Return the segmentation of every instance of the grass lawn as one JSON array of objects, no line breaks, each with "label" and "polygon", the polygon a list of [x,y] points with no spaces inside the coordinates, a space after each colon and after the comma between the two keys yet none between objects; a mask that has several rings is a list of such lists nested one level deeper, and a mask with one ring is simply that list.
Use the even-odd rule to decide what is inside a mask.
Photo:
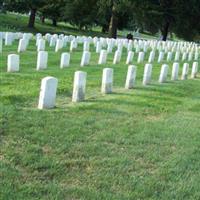
[{"label": "grass lawn", "polygon": [[[18,42],[10,47],[4,47],[0,62],[1,72],[1,91],[0,100],[1,104],[0,153],[0,184],[1,192],[0,199],[6,200],[15,199],[92,199],[117,199],[121,200],[130,199],[200,199],[200,117],[200,79],[172,82],[169,75],[167,83],[161,85],[157,82],[160,71],[161,64],[154,63],[152,84],[146,87],[142,87],[142,77],[145,63],[136,64],[136,55],[133,63],[137,65],[137,81],[136,88],[131,90],[125,90],[124,86],[127,69],[125,64],[126,55],[125,50],[120,64],[112,65],[113,54],[108,56],[108,63],[101,66],[97,65],[98,56],[92,49],[91,65],[83,68],[79,67],[82,53],[82,46],[71,54],[71,66],[61,70],[59,66],[61,52],[55,54],[54,49],[47,47],[49,54],[48,68],[43,71],[36,71],[36,52],[35,41],[32,41],[27,51],[20,54],[20,73],[6,73],[6,66],[7,54],[16,53]],[[50,110],[38,110],[37,106],[41,79],[49,75],[58,78],[59,82],[56,104],[57,108]],[[87,72],[86,101],[78,104],[71,103],[73,76],[78,69]],[[114,71],[114,93],[109,95],[101,95],[100,90],[102,70],[106,67],[112,67]],[[69,44],[63,51],[69,51]],[[170,73],[172,64],[170,63]]]}]

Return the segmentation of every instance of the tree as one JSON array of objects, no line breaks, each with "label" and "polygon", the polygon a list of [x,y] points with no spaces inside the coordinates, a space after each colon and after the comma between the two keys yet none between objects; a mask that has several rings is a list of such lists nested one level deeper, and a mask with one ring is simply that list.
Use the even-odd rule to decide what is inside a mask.
[{"label": "tree", "polygon": [[29,11],[29,16],[28,27],[33,28],[35,23],[35,19],[37,10],[46,4],[48,4],[48,0],[5,0],[6,8],[11,11],[14,11],[22,13],[28,13]]},{"label": "tree", "polygon": [[98,5],[98,12],[99,16],[98,17],[98,24],[108,28],[109,36],[111,38],[116,38],[117,36],[117,30],[120,29],[127,27],[129,20],[130,20],[132,8],[134,7],[134,0],[99,0]]},{"label": "tree", "polygon": [[137,13],[135,21],[136,21],[138,26],[152,33],[159,32],[159,30],[162,34],[162,40],[166,42],[169,32],[173,32],[178,36],[188,40],[192,40],[195,36],[199,34],[200,29],[199,25],[200,11],[199,13],[200,7],[200,0],[144,0],[143,4],[138,5],[138,10],[141,11]]},{"label": "tree", "polygon": [[48,4],[46,4],[41,8],[40,9],[41,14],[42,12],[42,17],[45,17],[51,19],[52,21],[53,26],[57,26],[57,21],[60,20],[61,20],[63,7],[65,4],[64,5],[64,0],[48,0]]},{"label": "tree", "polygon": [[80,30],[84,27],[86,28],[95,24],[95,20],[97,15],[97,8],[96,3],[97,5],[97,0],[66,0],[65,2],[65,6],[63,10],[63,19],[73,25],[78,26]]}]

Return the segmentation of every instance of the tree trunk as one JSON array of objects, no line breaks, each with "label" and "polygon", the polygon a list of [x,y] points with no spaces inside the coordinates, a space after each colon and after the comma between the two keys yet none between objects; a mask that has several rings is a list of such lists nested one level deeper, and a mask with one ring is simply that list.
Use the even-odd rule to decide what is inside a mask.
[{"label": "tree trunk", "polygon": [[109,25],[109,37],[112,38],[116,38],[117,36],[117,30],[118,22],[118,18],[116,14],[116,8],[113,2],[111,3],[113,3],[112,6],[112,13]]},{"label": "tree trunk", "polygon": [[41,21],[44,25],[45,21],[45,17],[43,16],[41,16]]},{"label": "tree trunk", "polygon": [[108,32],[109,28],[108,25],[104,25],[106,24],[102,25],[102,33],[104,33]]},{"label": "tree trunk", "polygon": [[163,28],[162,33],[162,40],[165,41],[167,40],[167,38],[169,30],[170,23],[168,22],[166,22]]},{"label": "tree trunk", "polygon": [[28,26],[30,28],[34,28],[35,21],[36,13],[37,10],[35,9],[31,9],[30,14]]},{"label": "tree trunk", "polygon": [[56,27],[57,25],[57,20],[56,19],[52,19],[52,25]]}]

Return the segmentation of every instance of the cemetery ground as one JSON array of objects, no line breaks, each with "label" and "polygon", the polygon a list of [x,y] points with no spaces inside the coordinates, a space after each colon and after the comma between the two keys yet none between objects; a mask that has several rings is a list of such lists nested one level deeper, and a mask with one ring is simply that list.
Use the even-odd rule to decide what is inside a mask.
[{"label": "cemetery ground", "polygon": [[[112,64],[114,53],[108,55],[107,65],[97,65],[98,57],[92,45],[91,50],[90,66],[80,67],[82,52],[82,45],[72,53],[70,67],[59,69],[61,52],[69,52],[69,44],[56,54],[53,48],[45,47],[49,53],[48,66],[46,70],[36,71],[37,53],[35,43],[32,39],[26,52],[20,53],[20,72],[14,73],[7,73],[7,55],[17,51],[18,41],[11,46],[4,46],[0,64],[1,70],[1,106],[0,159],[1,199],[128,199],[199,199],[200,175],[199,169],[200,163],[200,81],[199,77],[182,81],[170,81],[170,73],[167,83],[159,84],[158,79],[162,63],[153,63],[152,83],[144,88],[142,81],[144,66],[147,61],[148,56],[145,57],[145,62],[137,64],[135,55],[133,64],[137,66],[136,88],[125,91],[124,86],[128,65],[124,65],[127,53],[123,53],[121,63],[114,65]],[[37,107],[41,81],[45,76],[55,76],[58,80],[58,88],[55,109],[45,110],[38,110]],[[86,101],[79,103],[71,103],[74,72],[78,70],[87,72]],[[114,68],[114,89],[112,94],[102,95],[100,91],[102,71],[106,67]],[[171,72],[172,61],[169,65]],[[180,62],[181,69],[184,62]],[[192,62],[190,62],[190,75]]]}]

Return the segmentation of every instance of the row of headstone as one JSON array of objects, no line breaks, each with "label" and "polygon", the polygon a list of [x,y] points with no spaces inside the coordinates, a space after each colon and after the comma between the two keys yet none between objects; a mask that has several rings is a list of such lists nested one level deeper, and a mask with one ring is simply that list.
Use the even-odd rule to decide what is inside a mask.
[{"label": "row of headstone", "polygon": [[[48,58],[48,52],[44,51],[38,51],[37,64],[37,70],[42,70],[47,68]],[[62,53],[61,57],[60,68],[64,68],[69,66],[70,64],[70,53]],[[84,51],[82,56],[80,66],[85,66],[89,65],[91,57],[91,53],[88,51]],[[107,51],[105,50],[101,50],[99,57],[98,64],[106,64],[107,58]],[[8,56],[10,61],[8,62],[16,63],[16,64],[18,67],[17,69],[19,70],[19,61],[19,55],[13,54],[10,56]],[[121,58],[121,52],[117,50],[115,53],[113,61],[113,64],[116,64],[120,62]],[[133,60],[134,54],[131,50],[128,54],[126,61],[126,64],[132,64]],[[137,60],[137,64],[138,63],[144,62],[144,58],[145,54],[144,52],[139,52]],[[25,49],[27,44],[24,39],[22,39],[20,40],[21,48],[17,50],[22,52],[22,48]],[[151,63],[153,62],[155,58],[155,54],[154,52],[150,52],[148,62]],[[159,63],[165,61],[163,60],[164,56],[164,53],[159,55],[158,60]],[[172,59],[172,54],[170,51],[167,56],[167,61],[171,61]],[[176,53],[175,60],[176,61],[178,61],[178,59],[176,59],[177,55]],[[188,61],[191,61],[191,59],[188,59]]]},{"label": "row of headstone", "polygon": [[[45,51],[45,41],[47,41],[51,47],[55,47],[56,52],[65,47],[66,47],[67,43],[70,43],[70,52],[77,48],[78,44],[83,44],[83,51],[89,51],[91,43],[96,47],[96,53],[100,53],[103,48],[106,48],[107,53],[111,53],[116,46],[118,51],[122,52],[125,47],[129,53],[129,51],[135,51],[137,53],[141,52],[154,51],[154,52],[158,50],[160,55],[159,55],[162,60],[162,54],[165,53],[170,52],[174,53],[179,52],[177,53],[183,54],[183,59],[190,53],[189,57],[192,57],[192,54],[198,54],[199,49],[198,45],[194,43],[184,42],[175,42],[169,41],[165,42],[153,40],[147,40],[149,41],[141,40],[134,40],[134,41],[126,39],[116,39],[92,37],[78,36],[77,37],[73,36],[66,36],[63,34],[60,35],[54,34],[55,35],[47,34],[43,36],[39,33],[35,35],[36,41],[37,51]],[[23,39],[27,41],[27,45],[29,42],[29,40],[33,38],[33,35],[28,33],[12,33],[8,32],[3,34],[3,38],[5,39],[5,45],[11,45],[15,39]],[[17,48],[20,49],[20,47]]]},{"label": "row of headstone", "polygon": [[[57,89],[58,81],[56,78],[52,77],[46,77],[42,80],[41,84],[41,88],[39,97],[39,101],[38,108],[41,109],[47,109],[55,107],[56,93]],[[74,80],[72,98],[72,102],[79,102],[84,100],[85,98],[86,82],[87,72],[77,71],[74,76]],[[104,68],[103,71],[101,89],[101,93],[105,94],[109,94],[112,93],[113,87],[113,69],[111,68]],[[131,64],[128,68],[125,84],[125,88],[128,89],[134,88],[135,84],[137,67]],[[152,64],[146,64],[144,69],[143,80],[143,84],[144,86],[150,84],[151,80],[152,72]],[[161,68],[159,79],[159,83],[163,83],[167,81],[167,79],[169,67],[167,64],[163,64]],[[179,68],[179,63],[174,63],[172,69],[171,80],[174,81],[178,80]],[[183,80],[187,79],[189,68],[189,64],[184,62],[181,78]],[[192,71],[191,78],[195,78],[197,74],[198,70],[198,63],[194,62],[192,67]]]}]

